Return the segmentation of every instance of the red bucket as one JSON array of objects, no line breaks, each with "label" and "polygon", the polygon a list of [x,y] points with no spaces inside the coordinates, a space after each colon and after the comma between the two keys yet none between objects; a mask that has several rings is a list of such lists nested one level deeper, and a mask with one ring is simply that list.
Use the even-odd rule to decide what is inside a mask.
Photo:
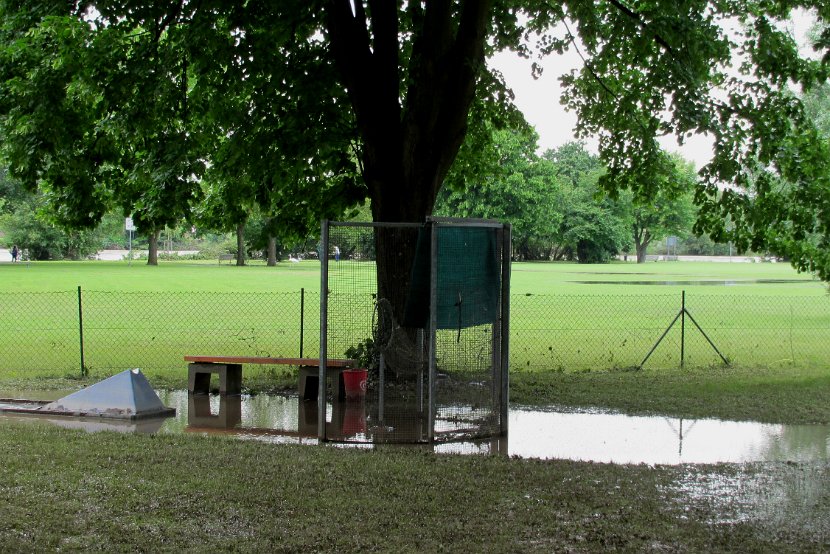
[{"label": "red bucket", "polygon": [[367,379],[368,371],[365,369],[349,369],[342,372],[344,383],[345,394],[348,399],[356,399],[365,397],[367,386]]}]

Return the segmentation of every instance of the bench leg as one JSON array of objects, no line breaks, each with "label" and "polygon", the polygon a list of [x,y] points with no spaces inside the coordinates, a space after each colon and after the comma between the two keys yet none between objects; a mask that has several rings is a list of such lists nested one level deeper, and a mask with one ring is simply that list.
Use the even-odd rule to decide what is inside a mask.
[{"label": "bench leg", "polygon": [[314,367],[303,366],[299,368],[298,389],[299,397],[303,400],[316,400],[318,395],[319,373],[318,368]]},{"label": "bench leg", "polygon": [[241,394],[242,375],[242,368],[241,364],[222,364],[200,363],[191,363],[188,367],[188,389],[190,393],[199,394],[208,394],[210,385],[210,376],[214,373],[218,374],[219,378],[219,393],[225,395],[237,395]]},{"label": "bench leg", "polygon": [[[312,366],[303,366],[299,368],[298,390],[299,396],[302,400],[316,400],[318,395],[319,381],[319,368]],[[337,400],[345,400],[345,386],[341,368],[327,368],[327,377],[331,377],[333,373],[336,373],[337,385]]]},{"label": "bench leg", "polygon": [[220,374],[220,394],[235,395],[241,395],[242,383],[242,364],[227,364],[226,369],[224,387],[223,386]]}]

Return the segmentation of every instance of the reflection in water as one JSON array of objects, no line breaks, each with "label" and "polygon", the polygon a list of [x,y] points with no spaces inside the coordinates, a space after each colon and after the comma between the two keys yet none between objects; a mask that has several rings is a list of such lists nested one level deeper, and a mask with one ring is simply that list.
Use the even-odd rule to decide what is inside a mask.
[{"label": "reflection in water", "polygon": [[726,421],[709,419],[691,420],[596,413],[561,413],[519,408],[511,410],[509,431],[510,453],[524,457],[555,458],[601,462],[663,464],[774,461],[796,461],[827,460],[830,456],[830,425],[781,425]]},{"label": "reflection in water", "polygon": [[[425,446],[437,452],[471,454],[508,454],[512,456],[601,462],[662,464],[773,461],[827,461],[830,457],[830,425],[780,425],[713,420],[684,420],[673,418],[633,416],[605,413],[569,413],[514,406],[510,411],[508,437],[482,441],[448,442]],[[317,443],[317,403],[301,401],[296,397],[263,395],[251,396],[188,395],[187,391],[158,391],[163,404],[176,409],[176,416],[155,422],[140,422],[127,430],[139,432],[179,433],[184,432],[225,433],[272,442]],[[398,417],[390,404],[381,422],[372,416],[372,406],[362,401],[328,404],[326,414],[326,434],[333,440],[352,442],[382,442],[391,435],[398,440],[407,433],[415,440],[422,440],[426,431],[423,418]],[[111,424],[96,418],[81,420],[59,418],[61,425],[97,430]]]},{"label": "reflection in water", "polygon": [[[317,439],[318,427],[318,406],[316,401],[305,401],[298,398],[262,395],[254,396],[230,396],[187,394],[187,432],[223,430],[234,431],[243,436],[260,436],[272,441],[279,441],[282,437],[292,443],[297,438]],[[326,422],[327,436],[335,440],[367,440],[367,410],[363,401],[347,401],[327,405]]]},{"label": "reflection in water", "polygon": [[[659,417],[630,416],[606,413],[567,413],[523,407],[510,409],[508,437],[483,441],[449,442],[428,446],[437,452],[471,454],[505,453],[514,456],[601,462],[663,464],[772,461],[805,461],[830,459],[830,425],[780,425],[712,420],[688,420]],[[296,398],[260,395],[255,397],[235,397],[241,408],[235,408],[241,417],[233,423],[241,433],[253,428],[281,429],[289,436],[317,437],[317,402],[303,402]],[[361,402],[353,403],[345,402],[327,406],[327,436],[335,440],[383,442],[385,433],[394,432],[397,439],[407,430],[415,440],[423,435],[423,421],[395,417],[395,410],[386,410],[383,425],[366,416],[371,410]],[[202,399],[210,402],[214,414],[222,408],[219,396],[211,395]],[[182,392],[168,393],[168,405],[175,404]],[[179,415],[189,412],[177,406]]]},{"label": "reflection in water", "polygon": [[227,396],[220,396],[216,399],[219,405],[217,410],[212,411],[210,395],[188,394],[188,423],[189,427],[206,428],[234,429],[242,422],[242,397],[237,395]]}]

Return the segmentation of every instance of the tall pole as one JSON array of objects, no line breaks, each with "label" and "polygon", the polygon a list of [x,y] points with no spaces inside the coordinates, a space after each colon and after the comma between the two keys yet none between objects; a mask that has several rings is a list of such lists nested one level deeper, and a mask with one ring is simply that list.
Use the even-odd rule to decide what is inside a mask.
[{"label": "tall pole", "polygon": [[84,351],[83,323],[82,292],[80,284],[77,289],[78,295],[78,308],[79,330],[80,361],[81,377],[86,376],[87,371],[85,366]]},{"label": "tall pole", "polygon": [[304,288],[301,288],[300,295],[300,319],[299,342],[299,357],[303,359],[304,343],[304,307],[305,301]]},{"label": "tall pole", "polygon": [[685,367],[684,366],[685,360],[685,317],[686,313],[685,300],[685,290],[683,290],[682,293],[681,324],[681,368]]},{"label": "tall pole", "polygon": [[323,220],[321,231],[321,245],[320,256],[321,270],[320,317],[320,357],[318,379],[318,438],[321,442],[326,440],[326,370],[327,348],[328,274],[328,260],[327,256],[329,239],[329,220]]},{"label": "tall pole", "polygon": [[437,351],[436,336],[438,319],[437,312],[438,302],[437,295],[438,269],[438,235],[440,227],[434,222],[429,222],[428,227],[430,231],[430,287],[428,335],[427,337],[429,358],[428,363],[428,377],[427,403],[428,407],[427,420],[427,440],[433,443],[435,436],[435,410],[436,406],[435,391],[435,384],[437,368]]},{"label": "tall pole", "polygon": [[509,358],[510,286],[512,255],[512,228],[510,224],[505,224],[502,230],[502,277],[500,331],[501,335],[500,359],[500,368],[501,400],[500,409],[501,431],[502,436],[506,436],[508,431],[509,409]]}]

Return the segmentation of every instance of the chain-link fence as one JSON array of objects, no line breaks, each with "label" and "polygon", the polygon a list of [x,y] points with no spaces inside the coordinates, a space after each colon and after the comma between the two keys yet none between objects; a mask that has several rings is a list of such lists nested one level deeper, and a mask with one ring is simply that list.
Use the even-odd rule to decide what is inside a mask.
[{"label": "chain-link fence", "polygon": [[[28,372],[80,373],[83,366],[98,375],[135,367],[148,369],[184,371],[184,354],[316,357],[319,353],[319,292],[299,291],[293,293],[111,292],[76,290],[60,293],[0,293],[0,371],[24,375]],[[813,366],[830,364],[830,298],[823,296],[799,296],[695,295],[686,293],[686,313],[678,317],[684,306],[680,295],[515,295],[511,296],[510,371],[577,370],[638,367],[655,368],[696,367],[723,364],[718,351],[731,363],[742,366]],[[351,336],[330,344],[330,348],[351,343]],[[345,353],[331,351],[329,356],[342,357]]]},{"label": "chain-link fence", "polygon": [[301,290],[294,293],[128,292],[83,291],[79,290],[65,293],[12,293],[0,294],[4,309],[0,314],[0,370],[92,371],[98,374],[118,371],[131,367],[159,369],[178,369],[184,366],[183,358],[185,354],[311,357],[319,356],[319,294]]},{"label": "chain-link fence", "polygon": [[724,358],[733,364],[743,366],[813,366],[830,362],[830,296],[813,296],[685,295],[514,295],[511,300],[511,370],[580,370],[641,367],[665,368],[681,366],[702,367],[723,363]]}]

